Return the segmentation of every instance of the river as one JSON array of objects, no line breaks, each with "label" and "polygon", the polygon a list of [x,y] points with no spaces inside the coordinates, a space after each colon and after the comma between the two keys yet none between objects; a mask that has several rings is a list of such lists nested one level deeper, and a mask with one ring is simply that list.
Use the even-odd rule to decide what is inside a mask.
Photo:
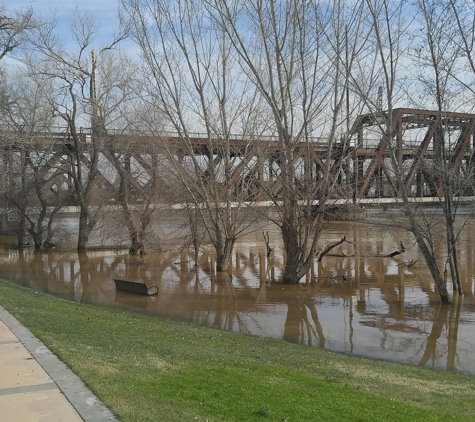
[{"label": "river", "polygon": [[[411,235],[400,229],[336,221],[328,225],[322,236],[321,245],[346,236],[348,241],[335,249],[319,263],[315,263],[310,273],[297,285],[279,284],[284,260],[282,244],[276,230],[270,230],[270,242],[275,251],[268,259],[260,229],[249,233],[238,241],[233,256],[232,269],[226,273],[215,274],[213,250],[205,247],[195,268],[193,256],[176,250],[142,256],[129,256],[124,249],[92,250],[83,255],[73,251],[35,252],[29,249],[17,250],[4,247],[0,252],[0,276],[37,290],[76,301],[114,307],[213,326],[226,330],[280,339],[295,343],[411,364],[428,366],[475,375],[475,311],[474,288],[475,234],[470,225],[462,232],[460,243],[460,257],[464,296],[449,306],[441,306],[435,286]],[[159,286],[159,295],[154,297],[139,296],[116,291],[113,277]],[[403,241],[405,253],[392,257],[383,257],[399,249]]]}]

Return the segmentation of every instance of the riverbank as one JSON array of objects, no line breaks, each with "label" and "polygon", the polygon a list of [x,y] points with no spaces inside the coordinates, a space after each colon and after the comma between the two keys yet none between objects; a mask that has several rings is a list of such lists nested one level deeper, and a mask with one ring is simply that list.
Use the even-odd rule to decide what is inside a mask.
[{"label": "riverbank", "polygon": [[304,347],[280,341],[220,331],[212,328],[117,310],[74,303],[28,289],[0,280],[0,305],[12,314],[69,366],[122,421],[288,421],[402,421],[475,420],[475,404],[472,399],[475,392],[475,377],[334,353],[312,347]]}]

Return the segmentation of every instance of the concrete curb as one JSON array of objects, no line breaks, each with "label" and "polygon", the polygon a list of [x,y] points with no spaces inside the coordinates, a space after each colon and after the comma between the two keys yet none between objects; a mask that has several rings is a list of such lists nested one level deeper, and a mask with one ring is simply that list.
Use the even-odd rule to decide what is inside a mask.
[{"label": "concrete curb", "polygon": [[103,422],[118,421],[114,414],[104,405],[74,372],[70,369],[57,357],[39,340],[13,316],[2,307],[0,305],[0,319],[13,333],[50,377],[85,422]]}]

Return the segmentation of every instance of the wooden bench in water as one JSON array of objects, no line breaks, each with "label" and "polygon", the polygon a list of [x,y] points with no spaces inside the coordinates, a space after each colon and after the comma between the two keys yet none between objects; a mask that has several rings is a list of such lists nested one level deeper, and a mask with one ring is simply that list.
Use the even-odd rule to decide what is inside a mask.
[{"label": "wooden bench in water", "polygon": [[156,286],[147,287],[146,284],[129,281],[117,279],[113,279],[116,285],[116,290],[139,294],[142,295],[151,296],[158,295],[158,287]]}]

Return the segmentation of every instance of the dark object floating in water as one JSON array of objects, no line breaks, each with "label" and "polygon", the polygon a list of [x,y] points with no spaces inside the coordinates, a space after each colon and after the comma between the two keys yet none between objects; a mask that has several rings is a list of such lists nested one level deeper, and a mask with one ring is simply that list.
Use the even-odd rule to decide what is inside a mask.
[{"label": "dark object floating in water", "polygon": [[124,291],[143,295],[152,296],[158,295],[159,290],[157,286],[152,286],[147,288],[146,284],[129,281],[117,279],[113,279],[116,285],[116,290]]}]

